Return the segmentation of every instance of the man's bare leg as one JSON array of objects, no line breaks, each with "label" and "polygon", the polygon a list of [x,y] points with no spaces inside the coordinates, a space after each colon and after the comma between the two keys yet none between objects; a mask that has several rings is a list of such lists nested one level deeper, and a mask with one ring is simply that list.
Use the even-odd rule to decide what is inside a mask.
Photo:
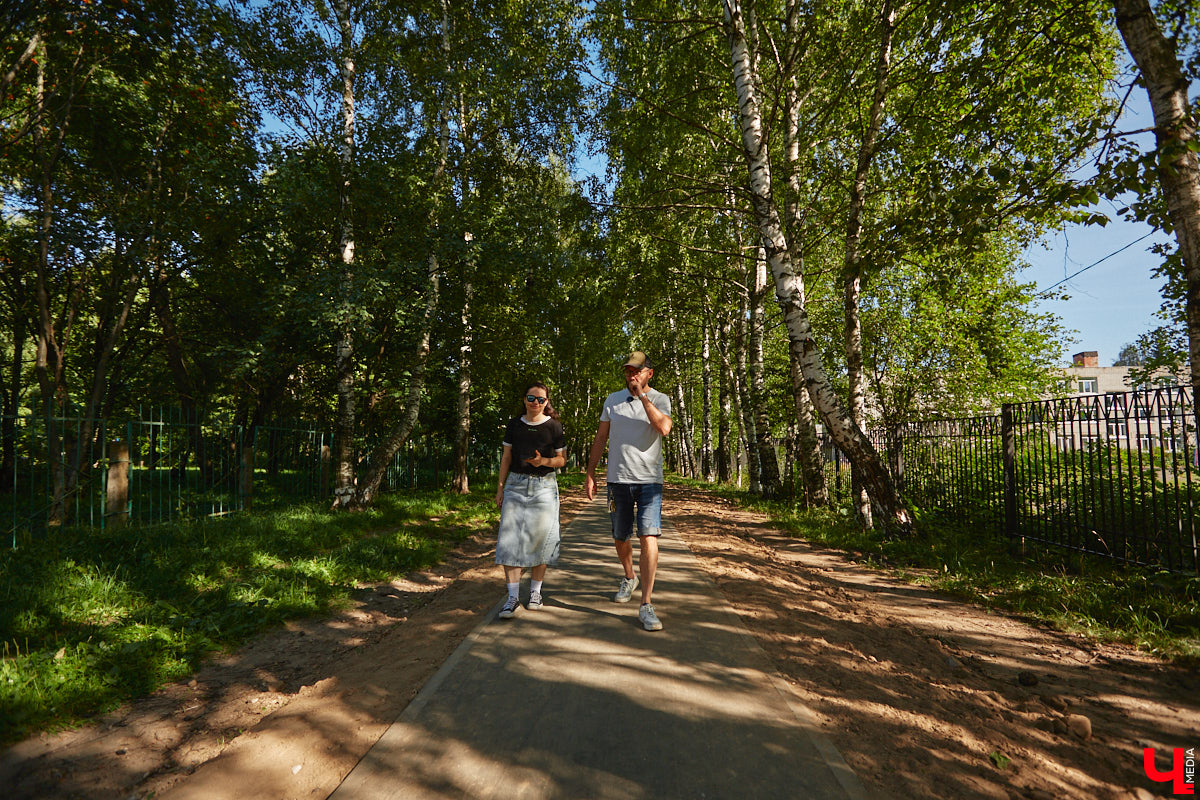
[{"label": "man's bare leg", "polygon": [[623,541],[619,540],[614,540],[614,545],[620,562],[623,568],[625,578],[630,579],[635,577],[633,562],[633,546],[632,541],[628,540]]},{"label": "man's bare leg", "polygon": [[640,547],[639,560],[641,599],[642,604],[650,603],[652,594],[659,554],[658,536],[639,536]]}]

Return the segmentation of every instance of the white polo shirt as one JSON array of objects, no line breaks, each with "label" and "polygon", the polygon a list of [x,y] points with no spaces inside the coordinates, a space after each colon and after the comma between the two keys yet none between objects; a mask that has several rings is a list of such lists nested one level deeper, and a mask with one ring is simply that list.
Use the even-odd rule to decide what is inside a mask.
[{"label": "white polo shirt", "polygon": [[[606,398],[600,420],[610,423],[607,470],[607,480],[611,483],[649,484],[663,482],[662,436],[651,425],[641,400],[632,397],[626,388],[611,394]],[[671,401],[667,395],[648,387],[646,393],[654,406],[669,417],[671,413]]]}]

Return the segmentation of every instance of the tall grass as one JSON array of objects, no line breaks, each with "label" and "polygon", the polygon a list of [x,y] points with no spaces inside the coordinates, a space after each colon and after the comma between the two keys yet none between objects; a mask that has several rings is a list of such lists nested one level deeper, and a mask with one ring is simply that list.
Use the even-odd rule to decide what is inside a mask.
[{"label": "tall grass", "polygon": [[1052,551],[1039,553],[1036,560],[1014,553],[1006,539],[976,527],[922,519],[918,538],[901,538],[863,529],[854,520],[849,508],[798,510],[788,503],[763,501],[739,489],[674,478],[679,483],[726,497],[749,509],[767,514],[775,526],[791,535],[849,552],[851,557],[871,567],[885,569],[903,580],[937,589],[982,606],[1012,611],[1099,640],[1127,643],[1169,660],[1200,667],[1200,577],[1120,565],[1101,558]]},{"label": "tall grass", "polygon": [[426,491],[380,495],[373,511],[337,514],[313,503],[271,512],[248,512],[219,519],[111,529],[63,528],[13,550],[0,550],[0,745],[39,731],[75,723],[193,672],[207,654],[235,647],[254,634],[288,619],[324,613],[347,602],[356,584],[383,581],[436,563],[452,545],[496,519],[494,483],[466,496]]}]

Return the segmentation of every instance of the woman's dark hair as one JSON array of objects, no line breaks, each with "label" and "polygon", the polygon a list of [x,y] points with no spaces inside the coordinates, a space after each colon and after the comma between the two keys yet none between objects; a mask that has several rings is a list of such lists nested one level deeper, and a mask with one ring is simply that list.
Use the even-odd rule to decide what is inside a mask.
[{"label": "woman's dark hair", "polygon": [[524,411],[523,399],[525,395],[528,395],[530,389],[535,388],[542,388],[546,393],[547,397],[547,401],[544,405],[544,411],[546,415],[556,420],[560,420],[558,413],[553,407],[550,398],[551,393],[548,387],[543,383],[539,381],[533,381],[528,384],[522,393],[522,411]]}]

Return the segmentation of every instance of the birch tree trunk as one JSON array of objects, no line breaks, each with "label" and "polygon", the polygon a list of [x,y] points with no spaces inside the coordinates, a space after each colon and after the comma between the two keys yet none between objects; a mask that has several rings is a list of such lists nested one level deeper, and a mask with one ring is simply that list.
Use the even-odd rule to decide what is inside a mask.
[{"label": "birch tree trunk", "polygon": [[[876,144],[883,117],[888,88],[896,13],[890,0],[884,0],[880,18],[880,43],[877,56],[875,85],[867,125],[860,145],[854,178],[850,189],[847,216],[843,277],[844,345],[848,376],[849,406],[852,419],[860,429],[865,427],[866,408],[860,309],[862,274],[860,242],[867,181],[876,149]],[[857,516],[865,529],[873,526],[870,499],[858,467],[852,469],[852,495],[856,503]]]},{"label": "birch tree trunk", "polygon": [[[1165,37],[1147,0],[1115,0],[1116,21],[1127,48],[1141,72],[1154,116],[1156,144],[1160,155],[1158,176],[1183,263],[1186,280],[1185,308],[1188,333],[1191,383],[1194,391],[1200,388],[1200,165],[1196,151],[1197,125],[1188,96],[1189,82],[1184,77],[1174,41]],[[1200,436],[1200,403],[1194,403],[1196,432]]]},{"label": "birch tree trunk", "polygon": [[[472,313],[475,248],[471,244],[472,234],[467,231],[464,235],[467,246],[467,257],[463,263],[463,304],[460,317],[461,333],[458,373],[457,417],[452,492],[466,495],[469,491],[467,463],[471,431],[470,406],[470,393],[472,385],[473,333]],[[466,212],[471,208],[471,171],[470,156],[473,146],[469,111],[460,77],[457,89],[459,123],[458,128],[462,146],[459,169],[461,190],[461,201],[465,219],[469,218]]]},{"label": "birch tree trunk", "polygon": [[[674,437],[679,443],[680,460],[679,467],[688,477],[696,478],[698,474],[695,456],[694,443],[694,421],[690,408],[687,403],[682,380],[676,380],[673,387],[674,399],[673,419],[679,423],[679,435]],[[677,360],[673,359],[676,375],[680,375]]]},{"label": "birch tree trunk", "polygon": [[733,396],[741,425],[743,445],[747,455],[747,467],[749,475],[749,491],[754,494],[761,494],[760,471],[760,462],[758,454],[758,441],[753,410],[753,404],[749,396],[748,361],[747,351],[751,324],[749,320],[749,287],[743,294],[743,300],[737,323],[737,332],[734,340],[736,369],[733,373]]},{"label": "birch tree trunk", "polygon": [[742,399],[745,395],[743,377],[744,371],[740,373],[731,367],[728,374],[734,418],[738,423],[733,444],[733,469],[736,485],[742,487],[744,469],[747,473],[748,488],[752,491],[756,491],[757,459],[754,453],[754,443],[752,423],[750,428],[746,428],[746,413]]},{"label": "birch tree trunk", "polygon": [[738,98],[744,153],[747,162],[750,192],[756,218],[775,281],[776,295],[782,309],[791,347],[804,375],[806,387],[834,440],[858,467],[873,498],[883,513],[885,526],[906,534],[913,532],[913,521],[880,457],[840,401],[825,373],[806,312],[803,282],[796,272],[773,198],[770,165],[747,43],[741,6],[739,0],[723,0],[725,29],[730,48],[733,78]]},{"label": "birch tree trunk", "polygon": [[768,498],[776,497],[782,487],[777,452],[772,440],[766,398],[764,367],[765,302],[767,290],[767,269],[764,250],[760,247],[754,263],[754,279],[750,296],[748,364],[749,394],[754,421],[755,438],[759,464],[759,488],[761,496]]},{"label": "birch tree trunk", "polygon": [[[440,300],[440,264],[436,244],[428,257],[427,286],[422,322],[414,354],[404,413],[372,455],[365,476],[356,494],[355,505],[359,508],[369,507],[378,492],[388,466],[397,453],[408,441],[418,421],[430,349],[432,328]],[[431,228],[436,226],[445,193],[446,174],[449,157],[449,112],[447,91],[438,110],[438,155],[431,186],[435,199],[434,208],[429,221]],[[440,0],[443,15],[442,34],[442,53],[446,66],[450,64],[451,47],[450,40],[449,0]]]},{"label": "birch tree trunk", "polygon": [[[469,494],[468,457],[471,430],[470,409],[471,374],[473,337],[471,307],[473,291],[471,259],[469,256],[464,270],[463,305],[460,316],[461,334],[458,374],[457,422],[453,480],[452,491],[459,494]],[[470,249],[471,234],[467,232],[466,240]]]},{"label": "birch tree trunk", "polygon": [[[803,374],[799,364],[789,350],[789,368],[797,420],[797,460],[804,488],[806,502],[809,507],[828,505],[829,497],[824,478],[824,464],[816,427],[816,418],[811,399],[804,384]],[[786,219],[791,225],[788,241],[793,262],[803,274],[804,262],[800,246],[805,220],[800,200],[802,191],[800,147],[800,112],[801,100],[797,76],[793,73],[786,76],[784,97],[785,143],[784,151],[789,191],[785,208]],[[796,42],[801,23],[800,7],[797,0],[787,0],[785,11],[786,24],[789,36],[787,64],[796,65],[800,59]]]},{"label": "birch tree trunk", "polygon": [[711,327],[711,315],[706,312],[703,321],[702,352],[702,430],[701,453],[701,471],[705,481],[711,483],[714,479],[712,410]]},{"label": "birch tree trunk", "polygon": [[339,190],[341,227],[340,250],[342,270],[342,305],[339,336],[336,348],[335,369],[338,403],[336,422],[336,438],[334,508],[349,509],[355,497],[356,457],[354,444],[355,426],[355,373],[352,312],[350,307],[355,257],[351,177],[354,163],[355,123],[354,91],[355,71],[352,27],[348,0],[337,0],[333,6],[341,34],[342,113]]},{"label": "birch tree trunk", "polygon": [[721,358],[721,366],[719,386],[719,403],[716,454],[716,462],[717,480],[721,483],[728,483],[731,478],[733,460],[732,456],[734,444],[731,440],[730,422],[732,418],[732,380],[726,343],[729,339],[729,326],[727,321],[722,324],[717,340],[717,345]]},{"label": "birch tree trunk", "polygon": [[801,473],[807,508],[829,505],[829,496],[825,481],[824,470],[824,461],[816,426],[813,407],[806,387],[802,370],[798,361],[794,357],[789,357],[790,374],[797,420],[797,457]]},{"label": "birch tree trunk", "polygon": [[674,394],[672,416],[678,435],[673,437],[679,444],[680,459],[678,467],[686,475],[693,478],[697,476],[694,447],[694,421],[686,401],[683,384],[682,373],[677,356],[678,350],[678,328],[671,298],[667,296],[667,319],[670,345],[669,350],[670,354],[669,359],[673,371],[676,377],[672,390]]}]

